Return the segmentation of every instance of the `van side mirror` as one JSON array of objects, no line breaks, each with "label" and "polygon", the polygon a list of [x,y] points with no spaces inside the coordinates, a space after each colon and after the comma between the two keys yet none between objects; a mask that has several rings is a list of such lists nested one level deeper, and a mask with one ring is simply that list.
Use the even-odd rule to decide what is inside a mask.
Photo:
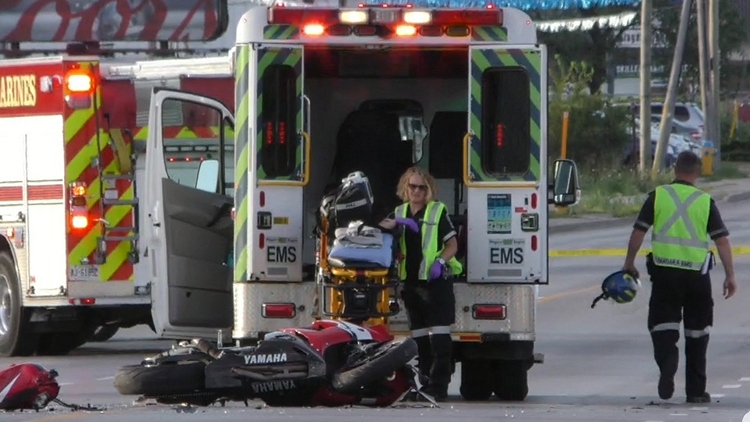
[{"label": "van side mirror", "polygon": [[195,188],[201,190],[214,193],[218,192],[219,174],[220,168],[219,161],[214,159],[209,159],[201,162],[198,171]]},{"label": "van side mirror", "polygon": [[554,177],[551,202],[555,205],[562,206],[574,205],[579,202],[581,195],[579,184],[579,177],[577,167],[574,161],[566,159],[559,159],[554,161]]}]

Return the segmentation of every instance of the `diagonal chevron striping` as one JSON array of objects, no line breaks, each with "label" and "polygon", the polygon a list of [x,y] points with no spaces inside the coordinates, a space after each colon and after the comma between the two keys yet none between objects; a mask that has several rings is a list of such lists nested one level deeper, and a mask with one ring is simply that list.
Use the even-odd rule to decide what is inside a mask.
[{"label": "diagonal chevron striping", "polygon": [[[496,50],[491,47],[479,49],[473,49],[471,53],[471,77],[470,126],[475,135],[471,141],[470,161],[471,165],[471,172],[477,180],[526,181],[538,181],[541,174],[541,144],[542,140],[541,129],[541,107],[542,101],[540,89],[541,85],[541,55],[539,51],[518,49],[506,50]],[[482,128],[481,122],[482,108],[481,97],[482,93],[481,86],[482,76],[487,69],[499,67],[522,67],[526,70],[530,83],[530,162],[529,169],[526,174],[500,178],[488,175],[484,172],[481,158],[482,142],[481,138]]]},{"label": "diagonal chevron striping", "polygon": [[234,282],[244,282],[248,280],[248,229],[247,225],[248,215],[248,202],[252,199],[248,197],[249,178],[248,173],[250,155],[249,128],[249,62],[250,48],[246,44],[240,46],[237,53],[237,60],[235,80],[235,104],[237,104],[236,118],[235,151],[235,202],[234,245]]}]

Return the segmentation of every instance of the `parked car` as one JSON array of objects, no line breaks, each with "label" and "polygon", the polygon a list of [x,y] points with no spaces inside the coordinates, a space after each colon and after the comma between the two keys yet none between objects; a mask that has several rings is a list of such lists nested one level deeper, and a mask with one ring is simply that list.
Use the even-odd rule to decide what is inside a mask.
[{"label": "parked car", "polygon": [[[676,133],[670,133],[669,136],[667,148],[664,155],[664,165],[668,168],[673,165],[677,157],[682,151],[689,150],[700,156],[702,153],[702,148],[701,144],[687,136]],[[635,118],[635,142],[630,144],[626,147],[625,154],[624,164],[627,165],[637,162],[640,152],[640,132],[639,119]],[[653,161],[659,136],[660,119],[652,119],[651,130],[651,160]]]},{"label": "parked car", "polygon": [[[675,102],[673,118],[673,132],[689,135],[695,142],[702,142],[704,138],[704,134],[705,116],[699,105],[694,103]],[[663,103],[659,102],[651,102],[651,112],[652,118],[660,122],[663,109]],[[636,118],[639,114],[640,110],[639,104],[635,104],[633,108]]]}]

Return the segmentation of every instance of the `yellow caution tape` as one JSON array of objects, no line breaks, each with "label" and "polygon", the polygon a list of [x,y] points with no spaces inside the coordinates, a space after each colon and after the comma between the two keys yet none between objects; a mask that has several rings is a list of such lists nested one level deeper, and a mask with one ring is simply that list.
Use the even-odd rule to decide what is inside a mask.
[{"label": "yellow caution tape", "polygon": [[[620,249],[586,249],[564,250],[549,250],[549,257],[576,257],[599,256],[625,257],[628,249],[622,248]],[[731,248],[733,255],[743,255],[750,254],[750,246],[739,246]],[[647,255],[652,250],[648,249],[641,249],[637,255],[643,256]],[[718,254],[717,250],[714,248],[710,248],[714,253]]]}]

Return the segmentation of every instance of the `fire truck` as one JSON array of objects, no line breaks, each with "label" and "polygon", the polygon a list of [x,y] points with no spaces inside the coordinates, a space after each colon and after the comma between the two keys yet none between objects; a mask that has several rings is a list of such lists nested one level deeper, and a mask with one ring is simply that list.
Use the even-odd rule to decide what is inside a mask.
[{"label": "fire truck", "polygon": [[[54,57],[3,61],[0,120],[6,140],[6,165],[0,169],[0,283],[7,324],[0,341],[2,354],[63,353],[80,345],[90,328],[110,320],[122,325],[149,324],[160,337],[178,339],[201,337],[240,344],[257,342],[267,333],[291,326],[305,326],[357,301],[321,282],[320,247],[314,236],[321,197],[351,171],[361,171],[369,177],[377,201],[392,202],[400,173],[413,164],[426,168],[438,181],[437,198],[446,204],[459,234],[464,274],[454,281],[456,322],[452,327],[455,360],[460,363],[461,393],[466,399],[524,399],[528,393],[527,371],[544,357],[534,349],[537,288],[548,283],[548,206],[576,204],[580,196],[575,164],[568,160],[547,161],[547,57],[530,16],[514,8],[427,8],[354,4],[349,7],[300,5],[251,6],[238,21],[235,46],[228,57],[160,60],[120,64],[92,57]],[[394,335],[410,335],[404,311],[386,319]],[[378,298],[388,309],[404,309],[399,295]]]},{"label": "fire truck", "polygon": [[[170,86],[199,93],[230,93],[217,98],[232,101],[233,80],[227,55],[202,59],[177,59],[126,63],[85,56],[62,56],[3,60],[0,64],[0,124],[5,142],[2,151],[8,165],[0,166],[0,325],[0,353],[5,356],[37,354],[64,354],[84,343],[102,326],[125,327],[152,323],[148,261],[141,237],[144,216],[139,201],[146,189],[145,157],[150,92],[153,86]],[[184,115],[175,115],[169,130],[178,141],[167,147],[166,168],[172,178],[185,182],[193,176],[199,159],[219,155],[214,145],[200,140],[214,134],[191,130],[191,111],[186,108]]]}]

